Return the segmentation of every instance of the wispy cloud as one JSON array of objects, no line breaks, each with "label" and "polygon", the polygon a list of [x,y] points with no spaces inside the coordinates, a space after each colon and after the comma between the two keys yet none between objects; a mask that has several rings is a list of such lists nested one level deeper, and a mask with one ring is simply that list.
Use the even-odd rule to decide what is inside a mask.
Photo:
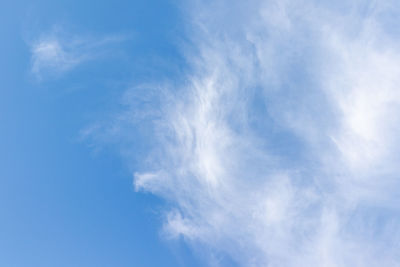
[{"label": "wispy cloud", "polygon": [[39,80],[49,76],[58,76],[72,70],[79,65],[85,62],[95,59],[100,56],[107,46],[113,43],[118,43],[127,38],[123,36],[110,36],[97,38],[72,35],[66,33],[56,26],[53,30],[40,36],[40,37],[31,43],[31,71]]},{"label": "wispy cloud", "polygon": [[400,266],[399,169],[398,165],[400,104],[399,100],[400,58],[399,39],[388,16],[400,13],[400,8],[390,1],[385,4],[367,1],[346,2],[310,1],[221,1],[207,3],[200,1],[186,7],[192,24],[188,26],[188,34],[197,46],[194,52],[184,51],[193,68],[180,88],[168,86],[140,92],[149,96],[145,102],[126,96],[128,109],[111,124],[118,129],[116,136],[128,129],[122,125],[151,124],[153,135],[146,131],[146,138],[152,138],[153,144],[147,159],[143,160],[141,169],[148,168],[147,172],[135,172],[134,177],[135,189],[151,192],[166,199],[171,205],[165,216],[164,234],[173,238],[181,237],[196,248],[208,248],[210,265],[224,265],[223,257],[228,257],[241,266]]}]

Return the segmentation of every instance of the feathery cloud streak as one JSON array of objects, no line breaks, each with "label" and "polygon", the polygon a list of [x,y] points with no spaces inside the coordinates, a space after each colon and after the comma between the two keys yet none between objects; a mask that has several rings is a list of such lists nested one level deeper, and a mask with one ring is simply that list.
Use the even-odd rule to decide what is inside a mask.
[{"label": "feathery cloud streak", "polygon": [[149,89],[154,105],[148,105],[144,111],[133,101],[117,121],[117,126],[145,120],[153,124],[155,145],[142,167],[150,171],[134,173],[134,182],[137,189],[154,193],[171,203],[170,210],[166,211],[164,233],[173,238],[182,237],[194,247],[208,248],[210,265],[224,265],[224,256],[243,266],[399,266],[400,258],[399,176],[400,172],[398,165],[400,104],[399,98],[400,60],[399,37],[393,17],[399,14],[400,7],[393,2],[359,1],[333,4],[328,1],[221,1],[196,1],[186,7],[191,24],[187,32],[196,48],[185,52],[192,67],[185,84],[178,88]]},{"label": "feathery cloud streak", "polygon": [[118,43],[127,38],[120,36],[110,36],[96,39],[79,36],[73,36],[64,32],[59,28],[55,27],[53,31],[44,34],[39,38],[30,44],[31,48],[31,72],[40,80],[52,76],[59,76],[73,69],[83,63],[95,59],[105,52],[107,46],[114,43]]}]

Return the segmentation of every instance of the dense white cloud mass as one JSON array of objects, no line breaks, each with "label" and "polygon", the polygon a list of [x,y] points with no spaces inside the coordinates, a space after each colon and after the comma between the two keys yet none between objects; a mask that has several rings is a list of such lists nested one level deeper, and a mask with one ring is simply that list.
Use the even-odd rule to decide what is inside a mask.
[{"label": "dense white cloud mass", "polygon": [[[147,118],[154,126],[156,145],[143,165],[150,171],[134,173],[134,182],[137,189],[153,193],[166,199],[172,205],[165,218],[165,233],[172,238],[182,237],[194,247],[208,248],[210,265],[224,265],[226,257],[241,266],[353,266],[400,266],[400,181],[399,177],[400,133],[400,52],[398,26],[399,6],[393,1],[300,1],[198,1],[187,6],[189,25],[187,31],[195,47],[184,51],[192,67],[182,88],[151,89],[151,98],[158,104],[146,106],[146,113],[135,102],[117,122]],[[47,53],[58,54],[62,62],[70,62],[56,44],[47,44]]]}]

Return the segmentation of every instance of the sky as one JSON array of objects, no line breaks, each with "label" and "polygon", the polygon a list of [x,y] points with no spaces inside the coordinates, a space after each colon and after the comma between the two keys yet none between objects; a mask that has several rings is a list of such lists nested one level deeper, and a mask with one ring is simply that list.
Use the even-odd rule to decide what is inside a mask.
[{"label": "sky", "polygon": [[341,1],[267,0],[233,1],[223,0],[77,1],[17,1],[0,2],[0,266],[184,266],[351,267],[400,266],[400,88],[400,4],[395,1]]}]

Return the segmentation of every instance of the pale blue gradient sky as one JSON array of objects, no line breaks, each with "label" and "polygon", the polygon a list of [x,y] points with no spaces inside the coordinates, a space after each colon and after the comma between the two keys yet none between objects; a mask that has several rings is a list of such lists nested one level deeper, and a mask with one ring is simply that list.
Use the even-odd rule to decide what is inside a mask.
[{"label": "pale blue gradient sky", "polygon": [[[190,252],[182,242],[170,242],[160,239],[159,229],[161,225],[160,208],[165,204],[149,194],[136,194],[133,188],[131,171],[121,160],[119,153],[114,153],[112,148],[104,148],[99,152],[82,139],[81,130],[111,111],[119,102],[120,94],[132,84],[176,74],[172,67],[180,60],[173,43],[180,30],[180,23],[177,8],[169,1],[1,1],[0,6],[0,180],[0,266],[179,266],[196,265]],[[74,40],[80,40],[89,47],[85,51],[76,53],[90,54],[90,58],[66,70],[56,71],[57,66],[44,67],[37,73],[31,72],[32,62],[32,45],[48,37],[58,38],[62,46],[68,46]],[[118,40],[100,43],[108,38]],[[69,49],[80,50],[81,45]]]}]

